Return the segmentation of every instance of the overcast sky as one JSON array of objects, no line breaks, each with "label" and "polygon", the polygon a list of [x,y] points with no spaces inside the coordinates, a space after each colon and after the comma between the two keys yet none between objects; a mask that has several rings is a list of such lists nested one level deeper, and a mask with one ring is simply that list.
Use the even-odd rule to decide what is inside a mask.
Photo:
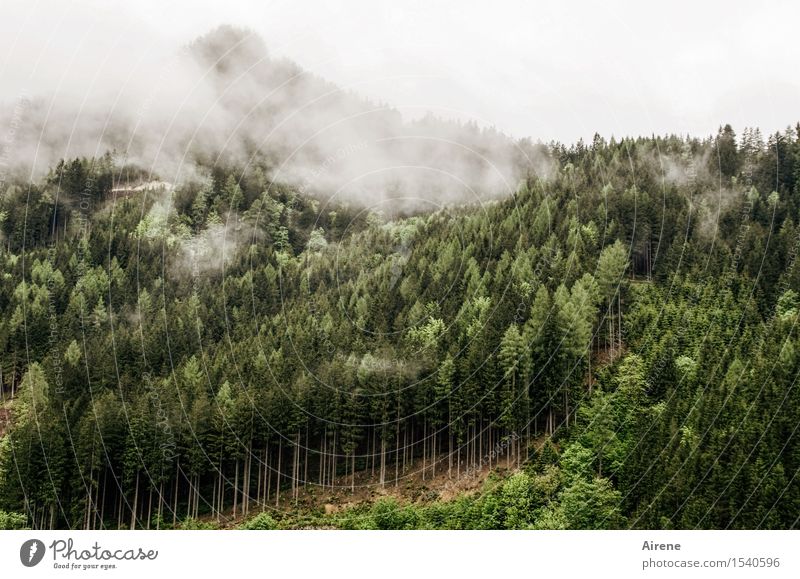
[{"label": "overcast sky", "polygon": [[429,111],[495,126],[515,136],[572,142],[579,137],[675,133],[709,134],[726,121],[738,128],[757,125],[770,132],[800,120],[800,43],[797,38],[800,2],[639,2],[537,1],[449,2],[382,0],[315,1],[171,0],[102,1],[3,0],[0,9],[0,99],[8,105],[21,95],[48,91],[90,97],[107,84],[124,83],[128,75],[157,71],[171,52],[198,35],[224,23],[250,27],[262,35],[272,55],[288,57],[310,71],[371,98],[394,106],[409,117]]}]

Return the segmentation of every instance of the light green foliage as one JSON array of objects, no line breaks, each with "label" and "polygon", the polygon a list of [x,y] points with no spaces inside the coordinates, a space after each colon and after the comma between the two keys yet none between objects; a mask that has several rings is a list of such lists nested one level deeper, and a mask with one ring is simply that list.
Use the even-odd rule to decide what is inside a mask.
[{"label": "light green foliage", "polygon": [[278,529],[278,525],[271,515],[265,512],[259,514],[238,526],[239,529],[248,530],[273,530]]},{"label": "light green foliage", "polygon": [[[726,125],[713,140],[671,137],[596,139],[589,145],[539,145],[536,154],[554,168],[546,181],[528,170],[517,194],[478,206],[462,206],[406,217],[388,209],[382,215],[335,199],[326,205],[272,178],[275,166],[267,154],[245,167],[199,161],[197,178],[164,195],[119,196],[111,209],[113,182],[142,182],[148,171],[115,165],[110,157],[63,160],[40,182],[11,182],[0,200],[0,363],[2,374],[4,435],[0,444],[0,510],[35,517],[34,526],[65,528],[176,526],[235,518],[273,525],[252,515],[276,504],[281,528],[312,524],[374,528],[788,528],[796,524],[800,488],[791,479],[800,466],[795,418],[800,414],[797,256],[800,141],[796,129],[766,138],[749,128],[737,136]],[[340,503],[364,481],[385,487],[409,485],[408,499],[382,500],[323,517],[315,505],[293,518],[318,487],[338,489]],[[485,465],[500,444],[500,469],[478,491],[443,502],[435,499],[436,487],[415,490],[405,475],[425,466],[425,486]],[[686,169],[701,159],[714,160],[689,183],[664,178],[665,166]],[[184,247],[226,256],[195,269]],[[722,206],[715,195],[721,181],[730,193]],[[89,208],[75,214],[88,195]]]},{"label": "light green foliage", "polygon": [[597,477],[589,481],[582,479],[577,480],[562,492],[558,509],[563,513],[563,519],[568,529],[612,529],[621,527],[625,521],[621,513],[621,493],[613,488],[610,481],[603,478]]},{"label": "light green foliage", "polygon": [[23,514],[11,512],[8,512],[0,510],[0,530],[18,530],[27,528],[27,519]]},{"label": "light green foliage", "polygon": [[306,246],[307,251],[314,253],[322,251],[327,247],[328,243],[325,237],[325,231],[321,228],[317,228],[312,231]]},{"label": "light green foliage", "polygon": [[529,476],[524,471],[513,475],[503,484],[500,503],[504,516],[504,524],[506,528],[514,529],[525,528],[531,523],[538,505],[535,499],[532,482]]},{"label": "light green foliage", "polygon": [[370,514],[374,528],[381,530],[392,530],[415,529],[419,521],[419,516],[414,507],[401,505],[397,502],[391,499],[382,499],[375,503],[371,510]]}]

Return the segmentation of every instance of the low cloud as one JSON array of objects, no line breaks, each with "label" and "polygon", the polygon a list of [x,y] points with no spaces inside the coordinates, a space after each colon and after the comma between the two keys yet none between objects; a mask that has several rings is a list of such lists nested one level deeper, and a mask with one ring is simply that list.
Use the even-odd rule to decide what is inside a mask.
[{"label": "low cloud", "polygon": [[547,171],[548,164],[535,146],[515,140],[493,129],[428,117],[405,123],[400,113],[386,105],[376,105],[304,71],[290,61],[271,58],[262,39],[251,32],[223,25],[164,59],[155,70],[133,72],[124,85],[87,94],[31,95],[23,123],[18,122],[9,164],[23,165],[38,176],[62,158],[98,155],[113,149],[121,161],[138,164],[165,181],[178,184],[197,177],[196,164],[231,163],[243,168],[256,161],[268,164],[273,180],[291,183],[308,193],[324,197],[336,197],[369,205],[391,199],[408,208],[425,204],[476,201],[513,192],[521,178],[531,171]]}]

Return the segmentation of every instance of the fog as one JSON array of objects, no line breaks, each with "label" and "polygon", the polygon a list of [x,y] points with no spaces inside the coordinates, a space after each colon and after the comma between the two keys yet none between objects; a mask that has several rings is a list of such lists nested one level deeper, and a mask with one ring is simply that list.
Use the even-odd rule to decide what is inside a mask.
[{"label": "fog", "polygon": [[507,0],[490,7],[453,2],[325,1],[157,1],[125,3],[84,0],[74,2],[6,0],[0,24],[0,185],[23,164],[25,175],[39,176],[59,158],[116,149],[119,159],[139,163],[173,184],[198,177],[194,159],[233,161],[245,167],[251,158],[268,159],[274,179],[293,182],[304,191],[358,199],[368,204],[390,197],[422,198],[443,203],[508,193],[527,169],[544,175],[551,165],[518,138],[571,143],[582,138],[676,133],[705,137],[728,121],[739,131],[746,126],[761,126],[765,134],[795,122],[800,82],[792,73],[800,56],[800,45],[790,42],[799,5],[780,1],[765,9],[747,2],[674,3],[657,10],[626,0],[605,3]]},{"label": "fog", "polygon": [[135,66],[125,79],[97,79],[80,94],[73,85],[23,94],[15,106],[5,106],[4,125],[14,128],[6,153],[8,167],[24,167],[34,179],[62,158],[98,155],[112,149],[119,164],[132,163],[148,169],[156,177],[175,184],[198,178],[197,160],[205,167],[218,163],[232,164],[246,171],[253,163],[267,164],[272,180],[294,184],[304,193],[359,202],[368,205],[390,198],[411,209],[424,200],[438,204],[460,201],[475,201],[512,192],[525,172],[541,165],[533,147],[523,146],[492,128],[429,116],[407,121],[392,106],[370,102],[300,68],[289,60],[271,57],[263,39],[252,30],[223,25],[192,41],[148,67]]}]

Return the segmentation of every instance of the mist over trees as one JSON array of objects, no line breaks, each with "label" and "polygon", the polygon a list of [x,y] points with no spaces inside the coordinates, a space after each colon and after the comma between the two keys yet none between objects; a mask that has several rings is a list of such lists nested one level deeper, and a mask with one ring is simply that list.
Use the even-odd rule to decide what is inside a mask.
[{"label": "mist over trees", "polygon": [[94,157],[113,150],[119,164],[131,164],[170,183],[181,184],[207,176],[205,169],[214,165],[260,166],[271,180],[291,185],[304,194],[365,205],[391,199],[393,208],[428,211],[445,203],[473,202],[511,194],[530,169],[547,172],[540,148],[525,139],[514,139],[492,127],[479,127],[474,121],[460,122],[429,115],[405,120],[400,111],[383,103],[372,102],[310,73],[287,59],[272,57],[261,37],[251,30],[222,25],[190,43],[149,70],[132,69],[124,86],[98,86],[87,95],[77,86],[78,101],[61,92],[26,95],[23,101],[0,108],[0,123],[14,127],[13,146],[4,148],[4,165],[22,175],[43,175],[63,158]]},{"label": "mist over trees", "polygon": [[173,188],[162,184],[138,189],[150,173],[106,156],[62,160],[38,183],[10,181],[0,197],[0,384],[3,396],[0,435],[0,524],[7,528],[169,528],[201,519],[223,523],[264,512],[252,528],[274,528],[291,502],[311,487],[355,491],[357,473],[369,472],[376,487],[399,485],[412,472],[458,479],[501,447],[514,474],[475,496],[405,505],[386,501],[330,519],[327,524],[349,528],[792,528],[800,515],[797,356],[800,128],[764,137],[749,128],[737,137],[727,125],[713,138],[654,137],[544,146],[551,175],[530,174],[511,196],[483,204],[457,205],[395,217],[350,200],[323,200],[271,177],[269,164],[201,163],[199,178]]}]

